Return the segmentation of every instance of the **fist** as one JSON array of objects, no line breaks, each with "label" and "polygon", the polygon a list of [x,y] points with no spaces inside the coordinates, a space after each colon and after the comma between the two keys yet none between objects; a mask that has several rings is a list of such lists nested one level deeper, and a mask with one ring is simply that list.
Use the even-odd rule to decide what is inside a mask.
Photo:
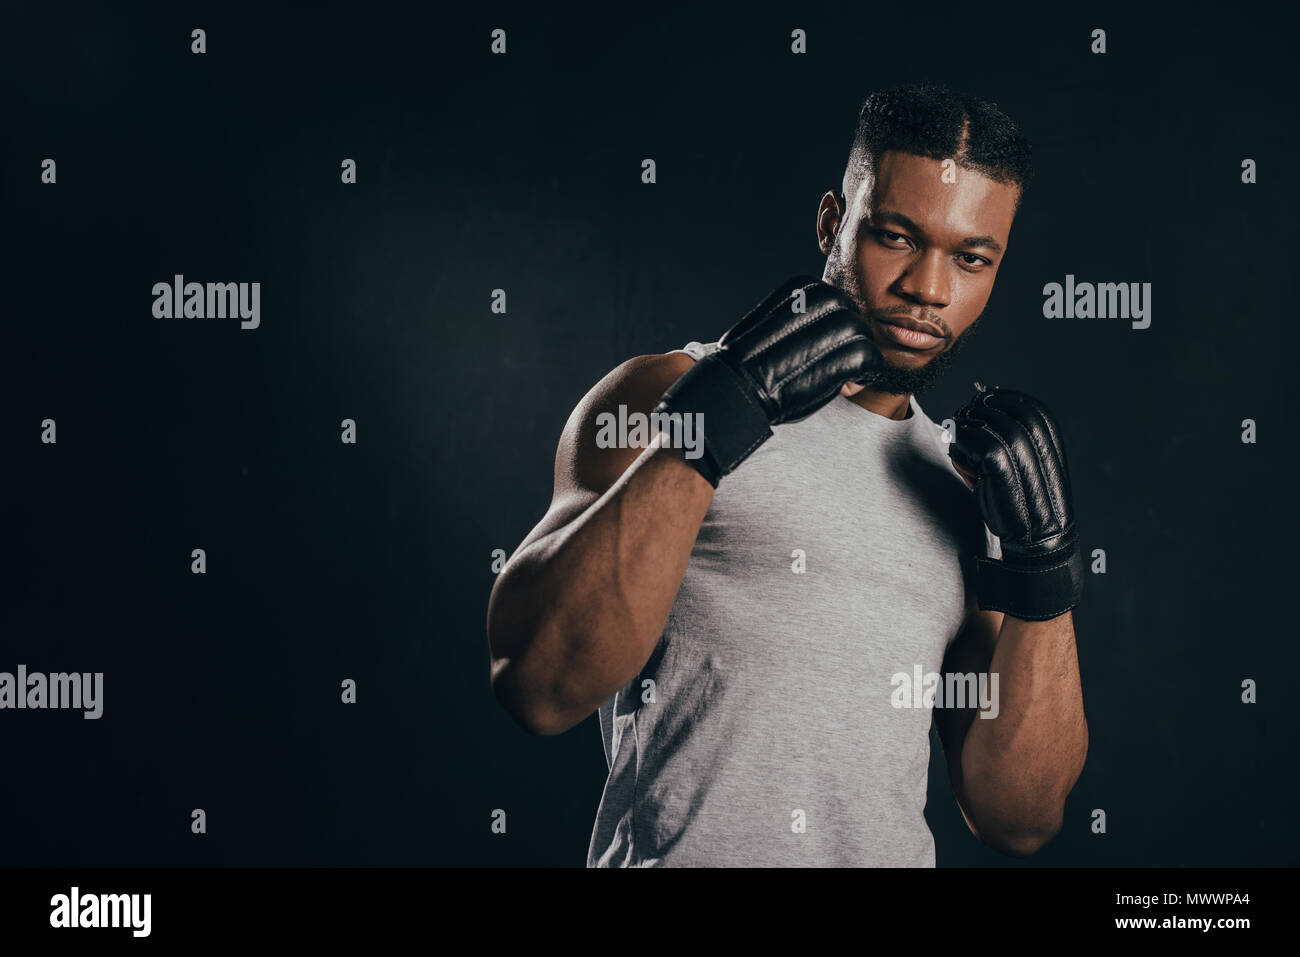
[{"label": "fist", "polygon": [[796,276],[786,281],[721,337],[717,357],[734,367],[747,381],[772,425],[800,421],[830,402],[846,383],[870,384],[884,365],[884,358],[873,340],[871,329],[845,291],[810,276]]},{"label": "fist", "polygon": [[980,605],[1032,620],[1054,617],[1077,605],[1082,590],[1082,559],[1077,542],[1066,457],[1060,431],[1043,403],[1025,393],[997,387],[986,388],[977,384],[977,393],[955,416],[956,434],[948,449],[953,465],[972,488],[983,520],[1001,544],[1002,560],[979,558]]}]

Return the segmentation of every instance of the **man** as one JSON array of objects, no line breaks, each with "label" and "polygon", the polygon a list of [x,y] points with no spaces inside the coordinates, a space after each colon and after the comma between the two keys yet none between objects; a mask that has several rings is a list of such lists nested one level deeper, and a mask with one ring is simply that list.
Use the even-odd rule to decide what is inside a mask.
[{"label": "man", "polygon": [[[924,819],[931,719],[936,718],[958,804],[975,836],[1007,854],[1030,855],[1060,829],[1066,796],[1080,774],[1088,745],[1071,616],[1082,589],[1082,570],[1060,431],[1042,404],[1018,391],[980,388],[960,413],[952,443],[915,400],[968,340],[987,303],[1029,173],[1029,146],[1011,121],[990,104],[930,84],[872,95],[863,106],[841,189],[823,195],[815,227],[826,261],[822,281],[800,276],[783,283],[717,342],[627,361],[601,380],[574,409],[558,446],[553,504],[502,570],[489,603],[490,680],[497,700],[523,727],[540,734],[560,734],[597,710],[610,771],[588,851],[588,866],[719,865],[934,866],[934,841]],[[668,427],[644,447],[608,447],[600,429],[621,413],[659,413],[659,425],[703,420],[703,449]],[[912,692],[912,675],[969,675],[997,697],[951,702]]]}]

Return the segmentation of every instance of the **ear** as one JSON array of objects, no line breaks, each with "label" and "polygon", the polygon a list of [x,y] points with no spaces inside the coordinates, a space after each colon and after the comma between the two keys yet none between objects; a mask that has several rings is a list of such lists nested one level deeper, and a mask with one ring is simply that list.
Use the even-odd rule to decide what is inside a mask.
[{"label": "ear", "polygon": [[825,193],[819,206],[817,221],[817,233],[819,246],[823,253],[828,253],[842,222],[845,207],[842,202],[842,198],[835,191],[831,190]]}]

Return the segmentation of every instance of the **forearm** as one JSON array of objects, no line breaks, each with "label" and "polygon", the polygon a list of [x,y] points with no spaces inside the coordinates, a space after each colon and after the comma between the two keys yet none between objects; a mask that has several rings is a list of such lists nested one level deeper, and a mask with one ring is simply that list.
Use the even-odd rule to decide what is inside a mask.
[{"label": "forearm", "polygon": [[619,480],[577,518],[519,551],[502,571],[490,598],[488,620],[492,686],[499,701],[525,726],[541,733],[560,733],[584,718],[641,670],[663,631],[702,521],[712,499],[713,489],[679,454],[650,447],[627,470]]},{"label": "forearm", "polygon": [[981,839],[1010,853],[1032,853],[1060,829],[1065,799],[1082,771],[1089,740],[1083,707],[1072,612],[1046,621],[1025,621],[1005,615],[989,670],[998,676],[998,712],[995,718],[974,717],[965,738],[961,754],[963,804]]}]

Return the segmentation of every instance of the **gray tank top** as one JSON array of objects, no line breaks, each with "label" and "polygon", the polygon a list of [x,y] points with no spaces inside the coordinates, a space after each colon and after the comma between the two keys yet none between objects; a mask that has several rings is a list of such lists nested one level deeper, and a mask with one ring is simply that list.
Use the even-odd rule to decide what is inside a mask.
[{"label": "gray tank top", "polygon": [[[980,518],[973,496],[949,461],[944,434],[911,396],[909,418],[891,420],[839,396],[808,419],[774,427],[774,435],[720,484],[702,524],[664,632],[640,674],[598,709],[608,772],[588,852],[587,866],[934,866],[934,841],[925,819],[932,708],[895,708],[893,676],[938,673],[947,646],[974,605],[974,555],[1000,556],[998,544]],[[717,346],[692,342],[682,349],[698,360]]]}]

